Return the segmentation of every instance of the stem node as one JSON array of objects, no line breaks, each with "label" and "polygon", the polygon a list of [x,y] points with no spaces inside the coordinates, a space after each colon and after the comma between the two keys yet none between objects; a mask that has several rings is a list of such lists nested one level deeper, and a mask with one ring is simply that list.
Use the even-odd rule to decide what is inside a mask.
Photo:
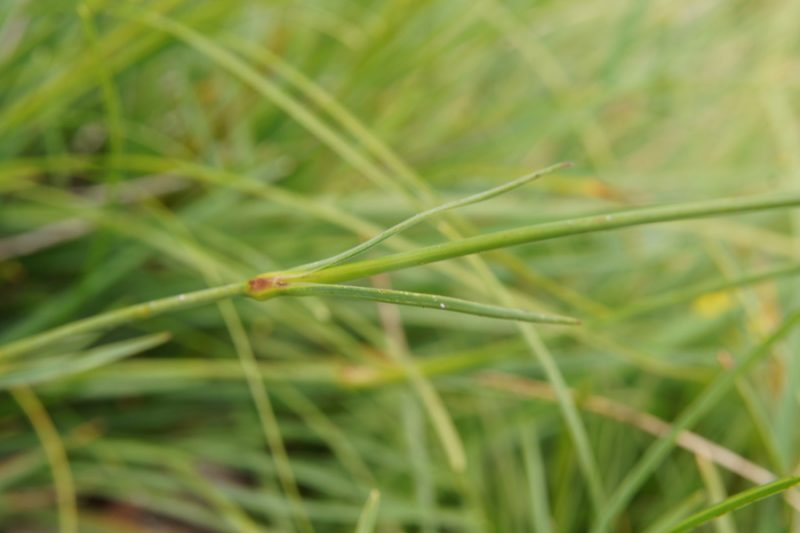
[{"label": "stem node", "polygon": [[274,274],[263,274],[248,280],[248,284],[247,295],[256,299],[264,299],[268,298],[274,294],[276,289],[284,288],[289,285],[287,281]]}]

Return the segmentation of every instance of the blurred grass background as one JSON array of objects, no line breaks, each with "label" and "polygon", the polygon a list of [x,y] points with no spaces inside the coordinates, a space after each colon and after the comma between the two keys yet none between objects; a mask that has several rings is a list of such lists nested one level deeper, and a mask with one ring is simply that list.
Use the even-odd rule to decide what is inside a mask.
[{"label": "blurred grass background", "polygon": [[[474,233],[632,206],[796,189],[800,173],[800,3],[787,0],[760,2],[610,0],[603,2],[450,1],[294,2],[154,0],[135,2],[6,0],[0,4],[0,344],[116,307],[232,281],[330,256],[441,199],[463,196],[559,161],[572,159],[577,166],[502,198],[462,210]],[[345,301],[300,299],[213,305],[158,317],[48,348],[21,362],[3,362],[4,374],[24,370],[32,390],[0,377],[5,393],[0,404],[0,523],[7,531],[69,530],[75,501],[80,531],[352,531],[373,488],[380,490],[377,531],[585,531],[595,520],[574,447],[538,365],[512,323],[445,313]],[[520,305],[582,317],[582,328],[537,328],[577,397],[605,490],[611,494],[658,432],[649,414],[670,422],[714,376],[755,346],[793,310],[800,218],[779,213],[681,223],[550,241],[485,256],[490,266]],[[673,450],[614,523],[617,531],[642,531],[668,522],[743,489],[798,470],[800,389],[799,336],[790,336],[694,428],[723,448]],[[487,301],[493,297],[469,261],[459,260],[372,280],[379,285]],[[463,473],[450,468],[428,405],[395,355],[414,360],[455,424],[468,463]],[[800,521],[785,500],[774,497],[714,523],[718,531],[788,531]],[[238,359],[248,340],[258,362],[276,419],[263,430]],[[383,250],[401,250],[443,240],[432,222],[387,243]],[[84,353],[96,344],[110,363],[84,373],[67,372],[64,354]],[[759,283],[718,291],[730,281],[768,271]],[[733,469],[719,461],[729,451],[752,461]]]}]

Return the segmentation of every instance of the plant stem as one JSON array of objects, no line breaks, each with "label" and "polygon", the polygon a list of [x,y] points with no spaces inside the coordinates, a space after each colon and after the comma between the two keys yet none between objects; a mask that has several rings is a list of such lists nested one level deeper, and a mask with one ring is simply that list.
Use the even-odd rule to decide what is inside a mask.
[{"label": "plant stem", "polygon": [[295,282],[331,283],[354,280],[381,273],[520,244],[536,242],[563,236],[575,235],[661,222],[712,217],[722,215],[800,206],[800,192],[750,198],[717,200],[675,205],[652,207],[602,215],[597,215],[535,225],[457,240],[380,258],[341,265],[311,273],[269,272],[249,280],[146,302],[74,322],[0,347],[0,359],[14,356],[75,334],[118,325],[150,316],[231,297],[244,295],[261,299],[271,297],[269,293],[278,292]]},{"label": "plant stem", "polygon": [[725,516],[735,510],[787,490],[800,483],[800,477],[788,477],[741,492],[724,500],[687,518],[678,524],[668,529],[668,533],[678,533],[693,530],[713,519]]},{"label": "plant stem", "polygon": [[645,208],[621,212],[577,218],[496,232],[444,243],[385,257],[338,266],[312,273],[291,275],[289,279],[321,283],[333,283],[361,278],[376,274],[516,245],[541,241],[564,236],[575,235],[661,222],[714,217],[720,215],[765,210],[776,208],[800,206],[800,192],[780,195],[761,196],[753,198],[729,199]]},{"label": "plant stem", "polygon": [[56,340],[78,334],[103,328],[116,326],[125,323],[175,310],[186,308],[244,294],[247,289],[247,283],[235,283],[168,297],[130,306],[73,322],[37,335],[27,337],[0,347],[0,359],[12,357],[46,345]]},{"label": "plant stem", "polygon": [[24,412],[34,429],[36,433],[51,469],[58,508],[59,528],[59,533],[72,533],[78,531],[78,511],[75,484],[65,446],[56,426],[41,401],[33,390],[28,387],[22,386],[10,390],[12,396]]}]

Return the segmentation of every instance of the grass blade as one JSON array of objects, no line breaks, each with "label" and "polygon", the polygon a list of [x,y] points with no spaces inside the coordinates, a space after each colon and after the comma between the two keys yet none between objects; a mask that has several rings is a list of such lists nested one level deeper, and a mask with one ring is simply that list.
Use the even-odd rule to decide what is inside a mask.
[{"label": "grass blade", "polygon": [[376,489],[372,489],[369,495],[356,527],[356,533],[370,533],[374,531],[377,519],[380,497],[380,492]]},{"label": "grass blade", "polygon": [[800,192],[787,193],[779,195],[769,195],[746,198],[729,199],[661,206],[570,219],[495,232],[448,242],[386,257],[333,267],[321,271],[293,276],[305,281],[328,283],[365,277],[376,274],[496,249],[568,236],[599,232],[628,227],[672,221],[707,218],[731,214],[800,206]]},{"label": "grass blade", "polygon": [[800,320],[800,311],[795,311],[789,315],[781,326],[747,355],[734,367],[720,374],[680,415],[673,424],[669,432],[649,447],[639,462],[628,474],[612,497],[593,531],[607,531],[611,522],[616,515],[621,512],[630,499],[673,448],[681,431],[689,429],[735,385],[738,379],[758,362],[769,354],[770,347],[791,332]]},{"label": "grass blade", "polygon": [[[697,456],[695,458],[700,476],[706,488],[707,498],[706,502],[715,505],[724,501],[728,498],[725,488],[725,485],[718,470],[710,460]],[[730,515],[725,515],[717,518],[713,523],[716,533],[738,533]]]},{"label": "grass blade", "polygon": [[693,529],[709,521],[756,502],[760,500],[784,491],[800,483],[800,477],[789,477],[747,490],[730,497],[723,501],[699,512],[689,517],[683,521],[667,530],[670,533],[677,533]]},{"label": "grass blade", "polygon": [[450,297],[389,289],[378,289],[365,287],[345,285],[300,283],[287,286],[271,295],[334,297],[374,301],[402,305],[429,308],[500,319],[549,324],[572,325],[577,325],[581,322],[574,318],[555,315],[538,313],[530,311],[474,302]]},{"label": "grass blade", "polygon": [[11,395],[24,412],[31,424],[40,442],[51,469],[58,508],[59,532],[64,533],[78,532],[78,506],[74,479],[67,454],[61,437],[55,424],[37,395],[28,387],[11,388]]},{"label": "grass blade", "polygon": [[542,533],[553,533],[546,475],[546,471],[543,461],[539,436],[534,423],[531,427],[522,429],[519,437],[525,471],[528,483],[530,507],[530,523],[535,531]]},{"label": "grass blade", "polygon": [[353,257],[361,254],[376,246],[387,239],[427,219],[445,211],[481,202],[511,191],[550,173],[572,166],[570,162],[562,162],[528,174],[494,188],[460,199],[445,203],[417,214],[393,226],[364,242],[341,253],[325,259],[302,266],[296,269],[305,273],[317,271],[343,262]]},{"label": "grass blade", "polygon": [[365,156],[345,139],[343,135],[317,116],[303,103],[237,56],[196,30],[174,19],[164,17],[152,10],[129,10],[119,9],[119,16],[134,18],[152,27],[172,35],[196,50],[280,108],[347,162],[369,179],[393,191],[400,192],[400,187],[369,158]]},{"label": "grass blade", "polygon": [[243,283],[236,283],[164,298],[147,302],[100,314],[63,325],[39,334],[12,342],[0,347],[0,359],[14,357],[76,334],[111,327],[174,310],[190,307],[203,303],[212,302],[242,293],[244,289]]},{"label": "grass blade", "polygon": [[613,314],[608,318],[618,320],[640,314],[647,313],[687,301],[706,294],[731,290],[735,288],[744,287],[800,274],[800,265],[790,265],[762,272],[744,275],[735,279],[705,282],[654,296],[643,302],[635,303]]},{"label": "grass blade", "polygon": [[38,361],[34,364],[24,365],[22,369],[10,372],[6,371],[0,378],[0,390],[25,385],[32,385],[52,381],[91,370],[137,354],[164,343],[169,339],[170,335],[166,333],[160,333],[108,344],[87,351],[84,355],[78,357],[56,358],[57,364],[52,360],[46,360]]}]

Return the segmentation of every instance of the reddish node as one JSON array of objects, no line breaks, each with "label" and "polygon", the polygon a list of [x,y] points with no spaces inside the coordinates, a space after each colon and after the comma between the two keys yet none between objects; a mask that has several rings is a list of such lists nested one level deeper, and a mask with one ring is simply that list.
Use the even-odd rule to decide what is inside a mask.
[{"label": "reddish node", "polygon": [[260,292],[265,290],[271,287],[273,283],[272,279],[270,278],[257,277],[249,280],[249,285],[250,291],[255,292]]},{"label": "reddish node", "polygon": [[250,292],[255,293],[260,293],[274,287],[284,287],[288,286],[288,282],[279,278],[271,277],[257,277],[251,279],[248,281]]}]

